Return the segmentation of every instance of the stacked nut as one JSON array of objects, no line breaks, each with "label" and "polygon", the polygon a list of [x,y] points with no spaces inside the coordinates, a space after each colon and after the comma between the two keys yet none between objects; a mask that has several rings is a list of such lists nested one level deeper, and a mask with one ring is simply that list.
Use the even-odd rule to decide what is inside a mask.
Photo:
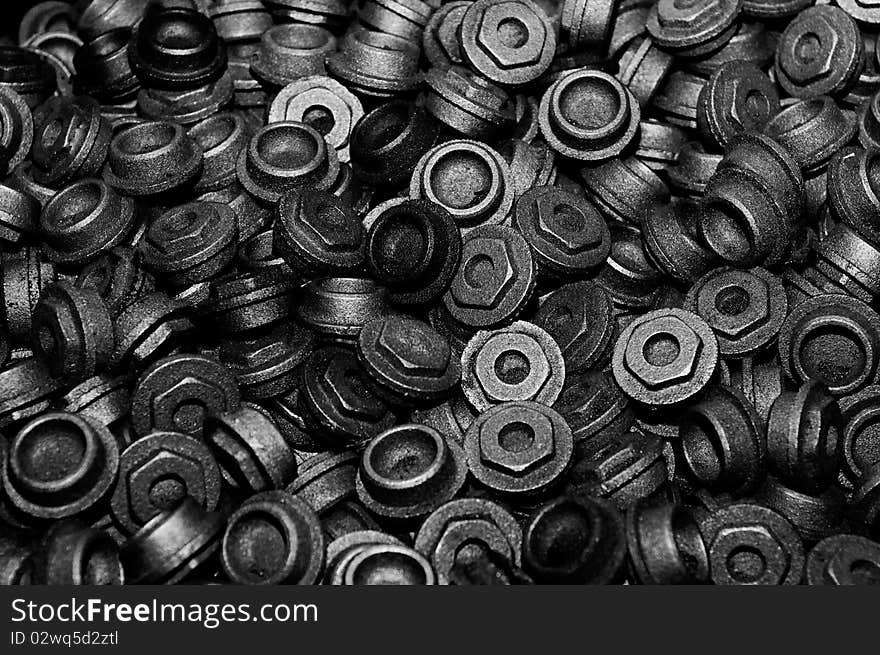
[{"label": "stacked nut", "polygon": [[880,92],[879,8],[869,4],[711,0],[468,0],[443,3],[418,0],[213,0],[187,1],[90,0],[35,3],[0,48],[0,432],[0,584],[238,583],[243,584],[871,584],[880,582]]}]

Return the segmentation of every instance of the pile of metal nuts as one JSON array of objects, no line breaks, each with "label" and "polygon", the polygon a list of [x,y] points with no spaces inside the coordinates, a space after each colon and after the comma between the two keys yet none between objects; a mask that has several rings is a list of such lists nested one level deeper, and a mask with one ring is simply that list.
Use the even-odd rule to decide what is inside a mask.
[{"label": "pile of metal nuts", "polygon": [[880,5],[847,0],[607,0],[81,0],[36,2],[0,47],[0,584],[781,584],[880,584],[880,206]]}]

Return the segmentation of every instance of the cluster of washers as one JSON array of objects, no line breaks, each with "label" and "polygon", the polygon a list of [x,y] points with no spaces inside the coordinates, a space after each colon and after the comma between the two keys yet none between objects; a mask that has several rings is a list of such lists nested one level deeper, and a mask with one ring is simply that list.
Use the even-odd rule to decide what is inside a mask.
[{"label": "cluster of washers", "polygon": [[33,4],[0,49],[0,584],[833,584],[880,584],[880,146],[880,5],[844,0],[418,0],[52,0]]}]

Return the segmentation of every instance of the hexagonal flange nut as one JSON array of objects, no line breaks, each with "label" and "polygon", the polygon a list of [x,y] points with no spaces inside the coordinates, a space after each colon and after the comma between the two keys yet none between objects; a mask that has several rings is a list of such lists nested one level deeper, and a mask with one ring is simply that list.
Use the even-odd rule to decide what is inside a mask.
[{"label": "hexagonal flange nut", "polygon": [[408,404],[415,400],[438,400],[450,393],[461,377],[460,362],[453,356],[448,340],[426,322],[399,315],[393,315],[371,320],[361,330],[357,343],[358,358],[366,372],[379,388],[387,391],[390,398]]},{"label": "hexagonal flange nut", "polygon": [[804,572],[805,559],[801,539],[788,520],[774,511],[762,506],[746,503],[737,503],[722,508],[709,516],[702,526],[709,552],[711,578],[715,584],[730,585],[795,585],[800,583]]},{"label": "hexagonal flange nut", "polygon": [[533,324],[523,321],[517,321],[508,327],[491,331],[479,331],[467,344],[462,354],[462,389],[469,402],[479,411],[483,411],[499,403],[514,401],[535,401],[549,406],[557,399],[565,379],[565,365],[559,345],[547,332]]},{"label": "hexagonal flange nut", "polygon": [[612,369],[615,380],[629,397],[644,404],[658,406],[680,403],[693,397],[705,387],[714,374],[719,354],[717,339],[711,327],[699,316],[686,310],[667,308],[649,312],[635,319],[623,331],[617,341],[612,359]]},{"label": "hexagonal flange nut", "polygon": [[742,357],[751,355],[771,344],[781,328],[788,311],[787,297],[781,279],[761,267],[745,271],[722,266],[708,273],[695,283],[688,293],[683,308],[693,312],[702,317],[716,333],[720,354],[725,357]]},{"label": "hexagonal flange nut", "polygon": [[296,312],[298,319],[321,335],[333,340],[354,341],[365,323],[377,317],[383,316],[391,310],[388,298],[388,290],[368,278],[331,277],[313,280],[303,287],[301,299],[296,308]]},{"label": "hexagonal flange nut", "polygon": [[461,263],[444,298],[445,305],[451,315],[462,324],[476,328],[486,328],[505,323],[514,318],[524,307],[530,298],[536,281],[534,260],[527,242],[516,230],[505,226],[490,225],[476,228],[466,235],[463,242]]},{"label": "hexagonal flange nut", "polygon": [[137,434],[144,435],[156,430],[174,431],[200,437],[203,431],[205,418],[211,414],[220,414],[238,410],[240,403],[240,394],[235,381],[228,369],[214,359],[197,355],[179,354],[161,359],[148,368],[139,378],[132,396],[132,424]]},{"label": "hexagonal flange nut", "polygon": [[576,195],[553,186],[537,186],[531,188],[517,200],[513,224],[525,237],[531,246],[540,266],[557,275],[580,275],[604,262],[610,252],[611,243],[609,230],[602,216],[590,202]]},{"label": "hexagonal flange nut", "polygon": [[459,34],[462,55],[469,67],[495,83],[512,86],[522,85],[537,79],[550,67],[556,48],[556,33],[546,13],[532,3],[525,0],[478,0],[467,9],[463,17]]},{"label": "hexagonal flange nut", "polygon": [[557,412],[542,404],[528,401],[501,403],[484,412],[476,418],[466,432],[464,447],[470,471],[478,482],[497,493],[518,498],[540,496],[550,492],[559,483],[573,458],[573,440],[570,427]]},{"label": "hexagonal flange nut", "polygon": [[221,489],[221,476],[215,459],[204,442],[177,432],[157,431],[140,438],[125,449],[120,458],[118,481],[111,500],[111,509],[114,519],[126,534],[133,534],[155,516],[174,507],[185,497],[189,496],[200,506],[209,511],[214,510],[218,505]]},{"label": "hexagonal flange nut", "polygon": [[320,75],[314,75],[293,81],[281,89],[269,107],[268,122],[295,121],[310,125],[323,135],[328,144],[336,150],[340,162],[350,162],[349,141],[354,126],[365,113],[360,100],[340,83],[328,77]]},{"label": "hexagonal flange nut", "polygon": [[462,556],[461,548],[476,541],[516,566],[521,565],[522,531],[516,519],[502,506],[488,499],[476,498],[462,498],[447,502],[432,512],[421,525],[415,539],[414,547],[429,559],[434,567],[440,584],[448,584],[452,569]]},{"label": "hexagonal flange nut", "polygon": [[671,0],[661,0],[649,10],[646,26],[651,38],[660,46],[679,55],[696,57],[716,50],[731,39],[736,30],[736,19],[743,5],[743,0],[699,0],[695,1]]},{"label": "hexagonal flange nut", "polygon": [[864,46],[858,26],[853,18],[838,6],[813,6],[799,13],[786,27],[777,46],[774,70],[779,84],[789,94],[796,97],[809,98],[821,95],[834,95],[844,91],[855,82],[864,66]]},{"label": "hexagonal flange nut", "polygon": [[193,335],[192,308],[171,298],[163,292],[153,292],[140,297],[125,308],[117,317],[115,323],[115,346],[110,365],[116,369],[141,369],[148,363],[187,344]]}]

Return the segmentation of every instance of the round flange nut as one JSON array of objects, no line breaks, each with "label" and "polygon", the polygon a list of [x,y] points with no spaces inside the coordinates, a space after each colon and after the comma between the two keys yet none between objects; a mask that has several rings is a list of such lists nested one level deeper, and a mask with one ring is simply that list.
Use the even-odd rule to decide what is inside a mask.
[{"label": "round flange nut", "polygon": [[238,411],[219,415],[208,419],[205,431],[205,439],[215,454],[223,478],[231,487],[250,493],[283,488],[295,478],[297,465],[294,453],[268,414],[258,406],[247,403],[241,406]]},{"label": "round flange nut", "polygon": [[301,368],[300,389],[300,398],[307,427],[321,436],[330,446],[343,447],[363,443],[394,425],[395,416],[384,401],[370,389],[366,373],[358,362],[354,352],[337,347],[326,347],[314,350]]},{"label": "round flange nut", "polygon": [[783,108],[766,125],[764,130],[766,134],[786,148],[807,176],[822,173],[831,159],[840,149],[851,141],[857,130],[857,122],[846,115],[829,96],[820,96],[814,98],[802,100]]},{"label": "round flange nut", "polygon": [[755,501],[779,513],[788,519],[806,544],[812,544],[827,536],[841,532],[848,524],[844,522],[844,513],[846,505],[846,499],[839,487],[833,485],[820,492],[808,494],[797,491],[782,483],[772,476],[768,476],[764,484],[754,496]]},{"label": "round flange nut", "polygon": [[423,305],[435,300],[446,291],[461,260],[462,238],[451,214],[439,204],[426,200],[404,200],[387,204],[374,219],[369,227],[365,245],[367,267],[374,279],[389,289],[389,299],[396,304]]},{"label": "round flange nut", "polygon": [[76,519],[67,519],[53,524],[40,540],[35,550],[33,577],[32,583],[43,585],[122,585],[124,576],[119,556],[119,546],[107,532],[91,527]]},{"label": "round flange nut", "polygon": [[374,318],[383,316],[391,311],[387,290],[370,278],[356,278],[332,277],[313,280],[302,288],[301,297],[296,309],[297,318],[322,336],[334,340],[349,342],[356,340],[362,326]]},{"label": "round flange nut", "polygon": [[659,48],[649,36],[639,36],[633,40],[620,55],[616,78],[629,89],[638,102],[641,108],[649,107],[670,73],[674,59],[672,55]]},{"label": "round flange nut", "polygon": [[776,79],[781,87],[792,97],[811,98],[823,95],[838,95],[846,92],[857,80],[865,64],[863,40],[856,22],[845,10],[835,6],[826,5],[810,7],[800,12],[786,27],[777,46],[774,69]]},{"label": "round flange nut", "polygon": [[502,506],[490,500],[481,498],[461,498],[444,503],[432,512],[421,525],[415,539],[414,547],[431,561],[440,584],[449,584],[455,567],[483,555],[486,550],[496,554],[515,566],[521,565],[522,531],[516,519]]},{"label": "round flange nut", "polygon": [[529,0],[478,0],[467,8],[462,20],[459,32],[459,38],[462,56],[469,68],[493,82],[508,86],[524,85],[537,79],[549,68],[556,50],[556,33],[550,19],[544,11]]},{"label": "round flange nut", "polygon": [[368,545],[353,548],[343,556],[332,570],[328,572],[329,578],[328,584],[352,586],[359,585],[386,585],[401,586],[418,585],[437,585],[435,573],[428,560],[416,550],[400,544],[373,543]]},{"label": "round flange nut", "polygon": [[4,87],[0,81],[0,146],[4,155],[3,161],[0,165],[0,171],[7,174],[22,163],[29,154],[33,141],[33,121],[31,110],[19,94],[12,90]]},{"label": "round flange nut", "polygon": [[314,334],[309,330],[291,321],[287,323],[281,323],[268,331],[234,340],[227,340],[222,343],[219,352],[222,363],[233,373],[243,395],[249,399],[258,400],[276,397],[290,392],[297,385],[297,370],[315,346]]},{"label": "round flange nut", "polygon": [[272,16],[260,0],[224,0],[221,2],[208,5],[207,14],[213,21],[219,36],[228,44],[237,44],[250,43],[259,39],[260,35],[273,25]]},{"label": "round flange nut", "polygon": [[323,136],[311,126],[293,121],[285,121],[266,125],[254,134],[247,146],[240,154],[237,164],[238,179],[246,190],[268,205],[277,203],[285,191],[304,186],[316,191],[326,190],[332,185],[339,173],[339,162],[334,149],[329,148]]},{"label": "round flange nut", "polygon": [[363,452],[355,482],[358,497],[363,505],[375,515],[403,525],[423,518],[456,495],[464,484],[468,469],[461,446],[428,426],[413,424],[402,424],[384,431],[370,441]]},{"label": "round flange nut", "polygon": [[419,44],[394,35],[367,30],[354,30],[343,40],[338,51],[328,56],[326,60],[326,67],[329,74],[341,82],[356,95],[367,98],[386,99],[413,92],[422,83],[422,75],[419,70]]},{"label": "round flange nut", "polygon": [[80,4],[81,11],[77,13],[78,19],[75,30],[86,39],[94,38],[111,30],[123,27],[132,27],[142,18],[144,10],[143,4],[135,0],[87,0]]},{"label": "round flange nut", "polygon": [[605,443],[626,431],[632,426],[634,419],[633,412],[628,399],[621,391],[607,371],[593,371],[585,373],[568,376],[562,391],[553,408],[561,414],[571,427],[578,451],[599,449],[593,444]]},{"label": "round flange nut", "polygon": [[557,342],[543,329],[525,321],[517,321],[505,328],[479,331],[467,344],[461,356],[462,368],[461,386],[466,398],[476,410],[483,411],[497,404],[512,401],[533,401],[549,406],[556,401],[564,383],[566,371],[563,355]]},{"label": "round flange nut", "polygon": [[0,88],[17,93],[27,106],[33,110],[57,91],[57,79],[55,70],[47,57],[31,50],[15,46],[1,45],[0,50]]},{"label": "round flange nut", "polygon": [[319,26],[293,23],[273,26],[262,34],[259,46],[251,59],[250,70],[253,76],[262,83],[271,86],[282,87],[300,78],[312,75],[321,75],[325,73],[324,58],[336,51],[336,39],[329,31]]},{"label": "round flange nut", "polygon": [[309,277],[321,275],[338,275],[353,271],[363,264],[365,253],[365,231],[361,221],[351,208],[330,192],[304,188],[288,191],[282,196],[277,206],[274,228],[274,249],[293,270]]},{"label": "round flange nut", "polygon": [[743,270],[727,267],[718,267],[696,281],[688,292],[683,307],[701,316],[715,332],[721,357],[746,357],[754,355],[772,343],[778,334],[788,312],[787,297],[781,279],[762,268]]},{"label": "round flange nut", "polygon": [[319,453],[308,459],[301,465],[298,475],[287,488],[287,492],[306,501],[320,517],[346,500],[356,499],[355,480],[360,455],[354,451],[348,450],[340,452],[325,452]]},{"label": "round flange nut", "polygon": [[304,501],[283,491],[266,491],[249,497],[228,519],[222,541],[221,562],[225,574],[233,583],[252,585],[285,584],[314,585],[320,576],[324,561],[324,537],[319,519],[312,508]]},{"label": "round flange nut", "polygon": [[70,99],[57,96],[48,100],[37,108],[33,114],[34,126],[34,138],[31,154],[33,164],[32,173],[36,182],[53,187],[63,186],[75,179],[93,176],[99,172],[107,155],[111,136],[110,124],[102,118],[98,104],[93,98],[81,97]]},{"label": "round flange nut", "polygon": [[481,77],[463,68],[450,67],[429,70],[426,77],[426,82],[429,89],[425,97],[425,107],[435,118],[447,126],[469,138],[490,140],[510,131],[514,125],[515,115],[513,102],[506,91]]},{"label": "round flange nut", "polygon": [[422,50],[432,68],[445,68],[451,66],[462,66],[464,61],[458,36],[458,32],[464,15],[472,2],[468,0],[455,0],[451,2],[445,2],[440,8],[433,12],[422,34]]},{"label": "round flange nut", "polygon": [[707,184],[701,204],[699,230],[704,241],[721,259],[742,267],[762,262],[778,263],[785,257],[795,227],[801,222],[804,192],[804,181],[796,161],[784,147],[766,136],[755,133],[737,135],[728,145],[725,155]]},{"label": "round flange nut", "polygon": [[357,342],[358,358],[369,379],[374,383],[374,391],[392,405],[410,405],[421,402],[437,401],[450,395],[461,379],[461,364],[454,356],[447,339],[426,322],[401,315],[390,315],[367,322],[361,330]]},{"label": "round flange nut", "polygon": [[220,498],[222,478],[215,459],[204,442],[176,432],[154,432],[136,440],[123,451],[119,463],[119,476],[111,501],[111,510],[114,520],[126,534],[133,534],[154,517],[177,506],[187,496],[208,512],[216,509]]},{"label": "round flange nut", "polygon": [[766,443],[764,423],[753,406],[739,390],[724,386],[714,386],[709,389],[702,400],[688,409],[682,417],[679,431],[684,469],[699,486],[715,493],[724,492],[736,497],[742,497],[754,491],[763,479],[766,469]]},{"label": "round flange nut", "polygon": [[57,282],[44,287],[34,311],[32,321],[33,346],[36,355],[44,360],[54,376],[59,377],[68,382],[78,382],[90,377],[108,364],[114,347],[114,331],[108,308],[102,299],[95,291],[78,288],[66,282]]},{"label": "round flange nut", "polygon": [[316,129],[336,151],[340,162],[350,162],[349,142],[354,127],[362,117],[364,113],[360,100],[337,81],[322,75],[313,75],[298,79],[286,85],[273,100],[269,109],[268,122],[293,121],[302,122]]},{"label": "round flange nut", "polygon": [[126,195],[138,197],[155,195],[180,189],[195,183],[201,173],[203,162],[203,152],[201,146],[187,134],[184,128],[176,123],[157,121],[134,124],[117,133],[112,139],[103,176],[110,186]]},{"label": "round flange nut", "polygon": [[697,110],[699,95],[707,80],[703,77],[680,70],[674,70],[658,90],[652,103],[657,115],[665,121],[692,131],[697,131]]},{"label": "round flange nut", "polygon": [[615,2],[607,0],[563,0],[560,17],[561,29],[567,34],[569,48],[576,49],[602,48],[607,45],[614,23],[614,14],[617,7]]},{"label": "round flange nut", "polygon": [[809,552],[806,559],[806,585],[835,585],[840,586],[873,585],[880,582],[880,544],[864,537],[851,534],[838,534],[827,537],[815,545]]},{"label": "round flange nut", "polygon": [[563,356],[566,372],[570,375],[600,368],[610,357],[615,329],[612,306],[608,293],[593,282],[575,282],[561,287],[549,294],[535,314],[533,320],[534,324],[546,331],[558,344]]},{"label": "round flange nut", "polygon": [[554,410],[537,402],[520,401],[501,403],[480,414],[466,431],[464,446],[469,469],[477,481],[492,492],[522,501],[548,495],[561,484],[573,457],[573,439],[571,430],[565,420]]},{"label": "round flange nut", "polygon": [[717,264],[717,256],[704,245],[698,237],[698,232],[700,217],[699,205],[687,198],[681,198],[669,203],[657,203],[650,205],[643,215],[642,224],[642,233],[645,249],[652,262],[657,268],[676,280],[690,284],[695,282]]},{"label": "round flange nut", "polygon": [[681,0],[661,0],[649,10],[646,27],[652,39],[661,47],[679,56],[686,57],[697,57],[708,54],[719,49],[731,39],[738,26],[737,18],[742,8],[743,0],[699,0],[695,2],[685,2]]},{"label": "round flange nut", "polygon": [[119,462],[119,452],[116,439],[107,428],[81,416],[64,412],[46,412],[23,425],[11,442],[8,454],[3,463],[2,476],[7,497],[15,507],[30,516],[40,519],[58,519],[76,515],[94,508],[105,499],[116,478]]},{"label": "round flange nut", "polygon": [[41,209],[40,204],[33,198],[27,194],[8,186],[0,184],[0,241],[14,246],[18,244],[24,239],[36,233]]},{"label": "round flange nut", "polygon": [[586,195],[601,212],[612,221],[623,221],[633,224],[639,224],[648,210],[657,205],[668,201],[670,194],[666,185],[648,165],[634,156],[612,159],[595,166],[583,168],[580,173],[584,183],[583,188]]},{"label": "round flange nut", "polygon": [[49,31],[62,31],[75,33],[78,14],[68,3],[54,0],[37,2],[25,12],[18,26],[18,42],[23,42],[34,35]]},{"label": "round flange nut", "polygon": [[426,2],[421,0],[411,0],[404,2],[397,0],[368,0],[362,4],[358,11],[358,21],[367,28],[380,32],[391,34],[410,40],[419,40],[426,25],[433,11],[433,3]]},{"label": "round flange nut", "polygon": [[828,164],[827,173],[827,200],[832,216],[854,229],[870,243],[880,243],[880,199],[877,192],[880,188],[880,179],[871,173],[880,161],[880,150],[847,147],[840,150]]},{"label": "round flange nut", "polygon": [[130,408],[130,379],[126,376],[112,377],[106,374],[101,374],[87,379],[69,390],[55,403],[55,407],[62,411],[78,414],[94,420],[102,425],[113,428],[117,427],[120,421],[127,418]]},{"label": "round flange nut", "polygon": [[880,461],[880,407],[880,386],[871,385],[854,394],[843,397],[839,402],[843,425],[841,437],[841,460],[843,472],[854,483],[871,468]]},{"label": "round flange nut", "polygon": [[134,232],[138,221],[135,204],[131,199],[121,196],[101,179],[89,178],[75,182],[58,192],[42,210],[39,221],[39,229],[43,242],[43,250],[47,257],[55,263],[73,265],[85,263],[122,242]]},{"label": "round flange nut", "polygon": [[540,270],[552,277],[564,278],[573,276],[582,277],[607,259],[611,246],[610,233],[603,217],[589,201],[572,193],[553,186],[536,186],[524,193],[516,202],[513,224],[525,237],[532,249]]},{"label": "round flange nut", "polygon": [[868,385],[875,384],[880,376],[880,318],[874,310],[859,300],[840,294],[821,294],[802,301],[791,310],[780,331],[778,344],[780,361],[787,376],[800,385],[811,378],[825,385],[833,395],[838,396],[856,392]]},{"label": "round flange nut", "polygon": [[684,147],[688,137],[686,131],[680,127],[654,119],[643,119],[640,124],[640,130],[638,146],[634,154],[641,161],[652,170],[656,172],[663,171],[674,165],[677,160],[679,151]]},{"label": "round flange nut", "polygon": [[26,344],[30,337],[32,315],[42,289],[57,279],[54,265],[42,257],[39,249],[26,246],[18,250],[12,251],[8,250],[2,253],[2,265],[0,269],[2,273],[3,309],[6,327],[13,342],[17,344]]},{"label": "round flange nut", "polygon": [[666,308],[648,312],[632,321],[622,332],[616,343],[612,359],[612,369],[615,380],[629,397],[641,403],[654,406],[671,405],[689,400],[705,388],[714,374],[718,360],[718,343],[712,328],[698,315],[682,309]]},{"label": "round flange nut", "polygon": [[469,140],[450,140],[429,150],[417,163],[410,182],[409,195],[411,199],[426,199],[442,206],[451,213],[459,227],[468,228],[478,225],[501,223],[506,219],[513,205],[514,191],[507,164],[498,152],[483,143]]},{"label": "round flange nut", "polygon": [[409,183],[416,165],[428,151],[440,141],[440,123],[422,108],[403,101],[392,101],[378,106],[355,123],[350,139],[350,153],[355,175],[365,183],[375,186],[396,188]]},{"label": "round flange nut", "polygon": [[545,503],[530,515],[524,527],[522,550],[523,568],[539,584],[612,584],[620,581],[624,573],[626,557],[626,539],[623,519],[619,511],[609,502],[600,499],[585,497],[561,496]]},{"label": "round flange nut", "polygon": [[[569,73],[552,84],[543,94],[539,109],[539,117],[541,133],[551,147],[557,152],[567,157],[582,161],[601,161],[618,156],[634,142],[637,134],[641,113],[638,103],[630,91],[616,78],[604,72],[586,69]],[[581,109],[588,105],[592,110],[586,113]]]},{"label": "round flange nut", "polygon": [[151,365],[138,379],[132,397],[132,422],[135,432],[142,436],[156,430],[176,431],[197,437],[202,435],[206,416],[235,411],[241,406],[239,390],[229,370],[217,361],[205,356],[186,354],[179,354],[164,358]]},{"label": "round flange nut", "polygon": [[145,294],[126,306],[115,318],[115,345],[111,363],[112,368],[123,370],[141,370],[149,363],[187,344],[193,335],[192,310],[185,305],[176,301],[163,292],[159,291]]},{"label": "round flange nut", "polygon": [[717,585],[798,585],[803,577],[805,560],[802,541],[789,521],[777,512],[762,506],[748,503],[735,503],[722,508],[710,515],[703,523],[703,532],[708,546],[711,581]]},{"label": "round flange nut", "polygon": [[841,435],[843,426],[840,408],[824,386],[814,380],[808,380],[796,391],[783,391],[776,399],[772,405],[767,424],[767,443],[768,465],[772,473],[784,484],[797,491],[808,493],[821,492],[836,480],[840,468],[841,454]]},{"label": "round flange nut", "polygon": [[641,499],[659,496],[671,479],[672,467],[666,456],[663,442],[658,436],[632,431],[618,435],[603,442],[596,439],[578,444],[581,458],[574,466],[568,480],[568,492],[581,497],[585,496],[603,498],[613,502],[622,512]]},{"label": "round flange nut", "polygon": [[220,546],[220,540],[225,524],[224,518],[220,512],[207,511],[190,497],[185,497],[175,508],[167,510],[157,515],[144,525],[123,545],[120,554],[127,582],[134,584],[177,584],[214,555]]},{"label": "round flange nut", "polygon": [[194,9],[179,7],[165,8],[157,3],[149,6],[134,31],[127,51],[131,67],[142,83],[148,87],[171,90],[185,90],[205,85],[218,79],[227,67],[227,56],[225,44],[218,36],[213,22],[205,15]]},{"label": "round flange nut", "polygon": [[455,320],[472,328],[487,328],[508,323],[520,313],[531,298],[536,279],[535,263],[529,245],[523,236],[512,228],[500,225],[484,225],[476,228],[467,233],[463,241],[461,262],[444,299],[445,306]]},{"label": "round flange nut", "polygon": [[87,41],[75,52],[73,59],[73,65],[76,72],[74,79],[74,89],[76,93],[91,96],[103,103],[113,104],[133,99],[140,88],[140,81],[133,72],[128,59],[127,50],[131,35],[130,28],[117,28]]},{"label": "round flange nut", "polygon": [[773,82],[759,67],[749,62],[735,61],[724,64],[715,71],[700,92],[697,108],[697,123],[701,136],[709,143],[722,150],[734,136],[742,132],[761,131],[769,120],[779,112],[779,95]]},{"label": "round flange nut", "polygon": [[24,357],[9,364],[0,371],[0,429],[42,413],[49,407],[49,398],[61,388],[60,382],[52,376],[43,362],[33,357]]},{"label": "round flange nut", "polygon": [[216,279],[211,283],[210,296],[202,310],[211,323],[225,333],[239,333],[274,325],[290,316],[294,308],[294,295],[299,286],[281,266],[276,266]]},{"label": "round flange nut", "polygon": [[189,128],[188,133],[199,145],[203,151],[203,170],[193,190],[197,193],[220,190],[231,185],[237,181],[236,165],[241,152],[246,146],[250,135],[250,131],[242,115],[238,112],[220,112],[205,118]]},{"label": "round flange nut", "polygon": [[615,308],[623,308],[627,310],[645,310],[653,305],[659,293],[663,276],[648,257],[641,233],[636,227],[612,220],[608,225],[611,237],[611,249],[608,259],[593,280],[607,291]]},{"label": "round flange nut", "polygon": [[709,564],[707,551],[697,518],[691,508],[671,503],[656,504],[642,501],[626,512],[626,536],[632,571],[637,582],[641,584],[706,584],[709,579]]},{"label": "round flange nut", "polygon": [[233,210],[225,204],[206,202],[192,202],[174,208],[164,213],[151,223],[139,247],[146,267],[173,288],[180,288],[208,280],[223,270],[233,260],[237,238],[237,224]]}]

